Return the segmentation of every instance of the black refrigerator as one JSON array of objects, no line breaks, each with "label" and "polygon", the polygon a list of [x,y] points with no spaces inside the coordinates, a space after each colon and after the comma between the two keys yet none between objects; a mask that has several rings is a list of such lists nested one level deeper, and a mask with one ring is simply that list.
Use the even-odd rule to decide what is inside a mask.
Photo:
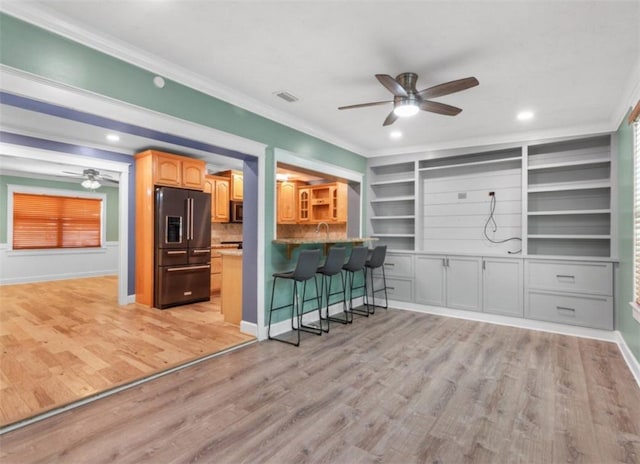
[{"label": "black refrigerator", "polygon": [[211,195],[208,193],[184,189],[167,187],[155,187],[155,275],[154,306],[161,309],[179,305],[210,300],[210,294],[211,222]]}]

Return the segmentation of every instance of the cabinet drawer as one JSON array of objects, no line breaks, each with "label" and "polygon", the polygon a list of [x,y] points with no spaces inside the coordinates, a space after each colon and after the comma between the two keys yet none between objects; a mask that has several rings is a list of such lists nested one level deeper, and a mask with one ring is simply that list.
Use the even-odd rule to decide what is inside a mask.
[{"label": "cabinet drawer", "polygon": [[[393,279],[387,277],[387,295],[390,300],[402,301],[413,302],[412,280]],[[382,279],[374,279],[376,289],[381,288],[383,284]],[[376,293],[376,298],[384,298],[384,292],[381,291]]]},{"label": "cabinet drawer", "polygon": [[527,317],[534,319],[608,330],[613,330],[613,298],[606,296],[585,296],[563,295],[533,291],[528,293]]},{"label": "cabinet drawer", "polygon": [[564,291],[580,293],[612,295],[612,265],[608,263],[581,263],[559,262],[545,262],[529,261],[527,265],[527,282],[529,288]]},{"label": "cabinet drawer", "polygon": [[413,270],[413,256],[409,255],[396,255],[388,253],[385,258],[384,267],[386,276],[391,276],[413,278],[414,271]]}]

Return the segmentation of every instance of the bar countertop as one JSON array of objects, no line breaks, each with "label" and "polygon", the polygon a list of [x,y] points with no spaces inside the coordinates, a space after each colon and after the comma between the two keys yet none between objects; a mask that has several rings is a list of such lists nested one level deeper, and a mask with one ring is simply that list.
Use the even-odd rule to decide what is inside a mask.
[{"label": "bar countertop", "polygon": [[318,244],[323,245],[325,254],[327,253],[328,248],[332,245],[344,243],[361,244],[365,242],[375,241],[379,239],[372,237],[353,237],[349,238],[319,237],[315,237],[311,238],[286,238],[274,239],[271,243],[278,245],[285,245],[287,250],[287,256],[290,260],[292,251],[297,247],[301,245],[312,244]]}]

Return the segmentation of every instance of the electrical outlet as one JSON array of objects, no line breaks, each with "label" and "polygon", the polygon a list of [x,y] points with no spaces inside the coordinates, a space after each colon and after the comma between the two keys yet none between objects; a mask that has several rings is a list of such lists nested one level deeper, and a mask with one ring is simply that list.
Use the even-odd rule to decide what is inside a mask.
[{"label": "electrical outlet", "polygon": [[494,191],[490,191],[489,194],[489,196],[494,196],[495,194],[495,192]]}]

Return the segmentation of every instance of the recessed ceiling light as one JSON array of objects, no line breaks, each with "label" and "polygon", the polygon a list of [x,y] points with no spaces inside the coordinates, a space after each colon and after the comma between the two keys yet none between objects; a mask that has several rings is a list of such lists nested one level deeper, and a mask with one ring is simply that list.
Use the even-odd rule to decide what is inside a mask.
[{"label": "recessed ceiling light", "polygon": [[402,137],[402,132],[398,131],[393,131],[390,133],[390,137],[394,139],[398,139]]},{"label": "recessed ceiling light", "polygon": [[153,84],[158,88],[163,88],[165,85],[165,81],[162,77],[158,76],[155,76],[153,79]]},{"label": "recessed ceiling light", "polygon": [[517,114],[517,119],[520,121],[527,121],[533,119],[534,115],[535,114],[531,111],[527,111],[522,111],[521,112]]},{"label": "recessed ceiling light", "polygon": [[119,135],[111,133],[106,135],[106,139],[111,142],[118,142],[120,139]]}]

